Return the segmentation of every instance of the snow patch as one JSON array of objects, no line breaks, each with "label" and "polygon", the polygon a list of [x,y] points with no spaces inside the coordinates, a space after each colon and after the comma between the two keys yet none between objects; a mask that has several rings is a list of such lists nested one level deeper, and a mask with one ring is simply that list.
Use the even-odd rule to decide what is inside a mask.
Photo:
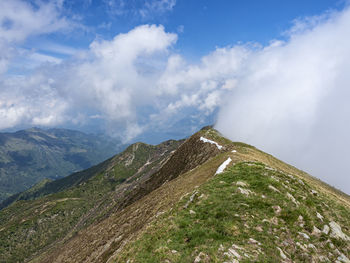
[{"label": "snow patch", "polygon": [[224,171],[227,166],[232,160],[229,156],[229,158],[219,166],[215,174],[216,176],[216,174],[220,174]]},{"label": "snow patch", "polygon": [[208,143],[216,145],[216,147],[220,150],[221,150],[223,146],[219,145],[217,142],[207,139],[203,137],[200,137],[200,141],[203,141],[204,143]]}]

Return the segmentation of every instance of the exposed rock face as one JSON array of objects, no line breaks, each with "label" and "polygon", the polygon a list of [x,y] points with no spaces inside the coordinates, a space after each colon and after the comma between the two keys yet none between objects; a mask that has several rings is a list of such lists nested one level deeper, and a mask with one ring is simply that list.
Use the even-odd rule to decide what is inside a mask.
[{"label": "exposed rock face", "polygon": [[319,229],[315,226],[313,226],[313,230],[312,235],[320,235],[321,234],[321,230]]},{"label": "exposed rock face", "polygon": [[327,235],[329,233],[330,229],[328,225],[324,225],[322,232]]},{"label": "exposed rock face", "polygon": [[239,181],[236,183],[237,186],[246,187],[248,186],[245,182]]},{"label": "exposed rock face", "polygon": [[332,221],[329,224],[331,228],[331,231],[330,236],[338,239],[342,239],[346,241],[350,241],[350,237],[346,235],[346,234],[342,232],[341,228],[336,222]]},{"label": "exposed rock face", "polygon": [[319,213],[317,212],[316,214],[317,218],[321,220],[322,222],[323,220],[323,216]]},{"label": "exposed rock face", "polygon": [[342,252],[337,259],[337,261],[345,263],[350,263],[350,261]]},{"label": "exposed rock face", "polygon": [[283,260],[287,259],[287,257],[284,252],[283,252],[281,248],[277,247],[278,250],[282,259],[285,259]]},{"label": "exposed rock face", "polygon": [[282,210],[280,206],[275,206],[271,207],[273,208],[276,214],[280,214]]}]

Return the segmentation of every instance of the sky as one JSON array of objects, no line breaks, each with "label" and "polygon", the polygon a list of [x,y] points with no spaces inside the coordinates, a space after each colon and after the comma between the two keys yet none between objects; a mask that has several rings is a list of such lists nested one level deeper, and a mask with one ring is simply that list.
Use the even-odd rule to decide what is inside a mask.
[{"label": "sky", "polygon": [[349,126],[350,106],[348,105],[350,76],[350,15],[349,2],[344,0],[279,1],[275,0],[223,0],[219,1],[207,0],[75,0],[0,0],[0,132],[32,127],[66,127],[91,132],[104,132],[128,142],[143,140],[149,143],[158,143],[163,140],[187,136],[206,125],[211,124],[230,139],[252,144],[288,162],[349,193],[350,181],[346,165],[350,153]]}]

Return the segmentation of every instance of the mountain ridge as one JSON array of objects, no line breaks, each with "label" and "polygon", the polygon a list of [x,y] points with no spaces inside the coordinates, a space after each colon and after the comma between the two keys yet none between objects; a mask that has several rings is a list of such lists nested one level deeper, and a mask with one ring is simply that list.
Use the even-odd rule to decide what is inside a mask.
[{"label": "mountain ridge", "polygon": [[120,150],[122,146],[119,142],[103,136],[90,134],[86,134],[82,132],[65,129],[49,129],[45,130],[37,128],[26,129],[11,133],[0,133],[0,202],[12,195],[23,191],[46,178],[52,179],[52,180],[66,176],[73,172],[85,169],[106,159]]},{"label": "mountain ridge", "polygon": [[[250,263],[252,259],[267,262],[302,262],[306,260],[322,261],[316,254],[332,260],[349,257],[349,244],[333,234],[334,224],[338,225],[345,236],[349,236],[349,211],[350,197],[337,191],[303,172],[249,145],[229,141],[212,128],[205,128],[183,141],[169,141],[157,146],[135,144],[128,147],[126,151],[112,158],[116,161],[77,186],[29,201],[19,201],[0,211],[0,219],[11,218],[7,224],[0,224],[0,241],[8,245],[1,253],[12,263],[19,251],[25,251],[25,262],[217,262],[241,260]],[[34,241],[39,239],[45,226],[52,231],[57,229],[55,221],[61,217],[61,225],[68,225],[60,235],[33,249],[33,243],[27,243],[26,234],[31,233]],[[5,234],[12,230],[19,242],[16,249],[12,250],[14,241]],[[313,234],[313,225],[321,232],[326,225],[331,230],[326,234]],[[288,246],[274,239],[274,234],[282,239],[288,236]],[[231,161],[219,174],[218,169],[229,157]],[[22,206],[37,213],[19,214]],[[232,246],[233,239],[239,241],[240,250]],[[305,234],[311,241],[307,243],[298,232]],[[70,223],[72,211],[78,218]],[[324,221],[319,220],[316,212],[322,214]],[[331,251],[330,244],[338,249],[336,253]],[[83,205],[87,206],[83,212],[79,210]],[[122,175],[123,181],[114,181]],[[231,213],[239,210],[238,217]],[[208,246],[208,242],[214,242],[213,247]],[[271,255],[273,261],[269,261],[267,255]],[[257,254],[254,250],[267,252]]]}]

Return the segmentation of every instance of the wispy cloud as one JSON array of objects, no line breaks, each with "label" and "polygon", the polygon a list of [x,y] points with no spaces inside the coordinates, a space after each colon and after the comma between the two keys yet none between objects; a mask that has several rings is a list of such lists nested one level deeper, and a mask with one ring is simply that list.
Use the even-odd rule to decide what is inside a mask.
[{"label": "wispy cloud", "polygon": [[46,42],[42,43],[38,43],[35,47],[41,51],[43,51],[53,53],[61,55],[66,55],[71,56],[76,54],[82,50],[80,50],[78,49],[73,47],[59,44],[51,42]]},{"label": "wispy cloud", "polygon": [[176,0],[132,0],[128,1],[122,0],[104,0],[108,11],[112,15],[118,15],[118,16],[131,14],[135,16],[138,16],[143,19],[150,18],[154,16],[164,15],[163,14],[172,10],[176,4]]},{"label": "wispy cloud", "polygon": [[147,18],[156,14],[162,14],[166,12],[170,11],[174,8],[176,4],[176,0],[155,0],[151,1],[146,1],[144,5],[139,11],[140,15],[144,18]]},{"label": "wispy cloud", "polygon": [[65,17],[60,14],[58,2],[54,1],[48,2],[41,2],[36,6],[21,0],[14,0],[10,1],[0,1],[0,37],[2,40],[10,43],[23,41],[30,36],[59,31],[60,30],[69,29],[70,25],[69,21]]},{"label": "wispy cloud", "polygon": [[[68,19],[62,15],[61,11],[62,5],[62,1],[38,2],[35,5],[29,2],[21,0],[13,0],[11,1],[0,1],[0,74],[6,72],[12,59],[19,55],[24,55],[19,49],[19,44],[20,44],[30,37],[61,31],[71,30],[75,25]],[[36,54],[37,58],[39,58],[40,54]]]}]

